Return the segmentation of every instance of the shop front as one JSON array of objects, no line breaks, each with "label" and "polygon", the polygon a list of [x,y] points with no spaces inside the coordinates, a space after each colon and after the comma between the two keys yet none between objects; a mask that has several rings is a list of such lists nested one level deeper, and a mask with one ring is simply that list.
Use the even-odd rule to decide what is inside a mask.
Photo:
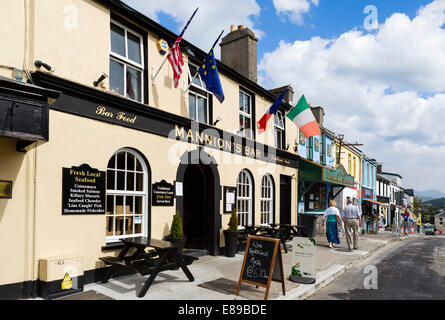
[{"label": "shop front", "polygon": [[301,159],[298,178],[299,178],[299,203],[298,210],[299,214],[309,214],[322,215],[327,208],[330,200],[334,199],[346,188],[354,188],[354,178],[348,175],[342,165],[338,165],[335,169],[327,167],[305,159]]}]

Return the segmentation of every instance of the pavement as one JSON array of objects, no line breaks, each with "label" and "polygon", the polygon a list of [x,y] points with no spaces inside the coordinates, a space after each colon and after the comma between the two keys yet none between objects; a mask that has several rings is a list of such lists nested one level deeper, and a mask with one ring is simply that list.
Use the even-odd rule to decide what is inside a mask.
[{"label": "pavement", "polygon": [[[166,271],[159,274],[144,297],[138,299],[137,294],[144,284],[148,276],[143,276],[136,274],[110,279],[108,283],[92,283],[84,286],[84,293],[91,291],[116,300],[264,300],[265,288],[247,284],[242,284],[239,296],[235,295],[243,261],[244,253],[239,251],[233,259],[223,256],[203,256],[188,267],[196,279],[190,283],[182,270]],[[271,281],[269,300],[302,300],[313,294],[330,283],[353,266],[393,241],[400,241],[421,236],[417,234],[395,238],[390,231],[382,231],[381,233],[361,236],[359,242],[359,249],[351,252],[347,250],[345,239],[340,239],[342,243],[333,249],[329,248],[328,243],[325,237],[316,237],[316,251],[315,255],[316,283],[311,285],[298,284],[288,280],[292,266],[292,256],[290,250],[287,254],[282,251],[286,293],[283,296],[281,283]],[[291,241],[286,244],[291,250]],[[73,300],[77,295],[73,295]]]}]

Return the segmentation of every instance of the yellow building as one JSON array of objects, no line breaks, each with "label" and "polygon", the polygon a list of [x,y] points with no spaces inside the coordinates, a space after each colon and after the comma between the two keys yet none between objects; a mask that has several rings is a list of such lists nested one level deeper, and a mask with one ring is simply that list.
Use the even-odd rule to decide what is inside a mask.
[{"label": "yellow building", "polygon": [[[299,158],[293,148],[298,129],[282,115],[291,107],[292,95],[288,96],[276,118],[270,120],[266,134],[258,134],[256,124],[277,97],[280,90],[269,91],[256,84],[256,38],[250,29],[234,28],[222,40],[222,61],[217,63],[225,98],[222,104],[208,92],[198,76],[186,91],[206,53],[184,39],[181,43],[184,65],[178,88],[174,88],[172,67],[167,62],[153,81],[153,74],[166,59],[156,45],[161,38],[171,45],[178,36],[118,1],[100,0],[3,0],[0,12],[0,38],[9,48],[0,51],[0,117],[3,121],[0,133],[0,241],[3,261],[0,265],[0,298],[35,297],[40,289],[39,261],[51,261],[60,257],[73,257],[81,261],[77,276],[83,284],[101,280],[105,268],[99,257],[116,254],[122,237],[144,236],[161,239],[168,234],[173,215],[178,211],[183,219],[187,247],[218,256],[224,249],[223,230],[227,228],[231,210],[236,208],[241,225],[277,222],[297,223],[296,182]],[[236,60],[247,56],[244,70],[235,69]],[[229,54],[247,44],[248,51]],[[233,189],[237,192],[235,198],[228,196]],[[42,281],[62,281],[57,278]]]}]

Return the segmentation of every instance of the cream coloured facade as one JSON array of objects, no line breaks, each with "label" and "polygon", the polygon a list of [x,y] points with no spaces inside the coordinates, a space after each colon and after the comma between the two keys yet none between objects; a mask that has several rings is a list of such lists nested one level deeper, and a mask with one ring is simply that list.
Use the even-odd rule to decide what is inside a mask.
[{"label": "cream coloured facade", "polygon": [[[224,247],[223,230],[227,228],[230,214],[226,213],[222,194],[223,186],[236,187],[240,173],[244,170],[251,175],[250,210],[253,222],[258,225],[261,220],[262,181],[265,174],[272,179],[273,192],[271,213],[277,223],[285,215],[289,222],[297,223],[297,196],[298,156],[293,150],[298,131],[286,117],[284,146],[290,145],[289,151],[276,149],[272,118],[265,134],[257,134],[256,124],[273,102],[275,96],[222,63],[218,64],[225,100],[222,104],[208,93],[210,119],[205,125],[189,120],[189,96],[185,90],[189,83],[188,62],[199,64],[205,53],[183,40],[184,47],[189,46],[197,58],[188,57],[186,49],[182,51],[185,64],[178,88],[174,88],[172,69],[167,61],[154,82],[152,76],[166,58],[157,51],[156,42],[162,38],[171,44],[175,39],[175,35],[142,15],[137,15],[110,1],[74,0],[5,0],[0,6],[0,34],[2,42],[9,44],[8,49],[0,51],[0,75],[12,79],[15,70],[24,70],[23,82],[31,75],[36,85],[61,92],[59,99],[50,99],[48,141],[35,142],[24,152],[17,152],[18,138],[0,136],[0,180],[12,181],[13,190],[11,199],[0,199],[0,239],[2,255],[8,263],[0,263],[0,291],[9,292],[11,287],[18,292],[15,296],[33,296],[38,292],[39,260],[50,257],[77,256],[81,258],[84,281],[97,281],[97,274],[104,266],[98,258],[118,252],[107,237],[107,214],[62,215],[62,169],[86,165],[107,173],[110,160],[118,150],[132,150],[142,158],[147,168],[146,196],[143,222],[146,236],[160,239],[168,234],[173,215],[179,210],[185,223],[197,222],[189,217],[195,207],[188,207],[190,192],[184,190],[184,195],[175,197],[174,206],[152,206],[152,184],[165,180],[169,183],[180,182],[185,186],[192,185],[188,177],[190,163],[184,162],[184,156],[200,154],[201,159],[191,165],[202,171],[207,192],[204,227],[207,230],[200,246],[211,254],[218,254]],[[96,89],[93,84],[103,72],[110,76],[110,25],[113,21],[142,36],[144,68],[142,72],[142,104],[109,91],[109,77]],[[246,139],[239,136],[239,100],[240,90],[252,97],[252,127],[255,139]],[[292,198],[283,199],[290,204],[284,209],[280,207],[282,181],[286,181]],[[53,73],[35,66],[35,60],[43,61],[55,69]],[[211,143],[201,142],[211,135]],[[120,112],[125,113],[125,118],[116,116]],[[284,103],[282,108],[290,108],[289,104]],[[210,165],[202,159],[211,159]]]}]

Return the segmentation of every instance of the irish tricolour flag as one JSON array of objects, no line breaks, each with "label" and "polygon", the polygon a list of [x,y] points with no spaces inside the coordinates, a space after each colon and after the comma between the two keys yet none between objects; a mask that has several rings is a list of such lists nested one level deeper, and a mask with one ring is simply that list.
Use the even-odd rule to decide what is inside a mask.
[{"label": "irish tricolour flag", "polygon": [[300,130],[306,138],[318,135],[322,134],[321,133],[320,129],[316,120],[303,94],[296,106],[290,110],[286,117],[293,121],[294,123]]}]

